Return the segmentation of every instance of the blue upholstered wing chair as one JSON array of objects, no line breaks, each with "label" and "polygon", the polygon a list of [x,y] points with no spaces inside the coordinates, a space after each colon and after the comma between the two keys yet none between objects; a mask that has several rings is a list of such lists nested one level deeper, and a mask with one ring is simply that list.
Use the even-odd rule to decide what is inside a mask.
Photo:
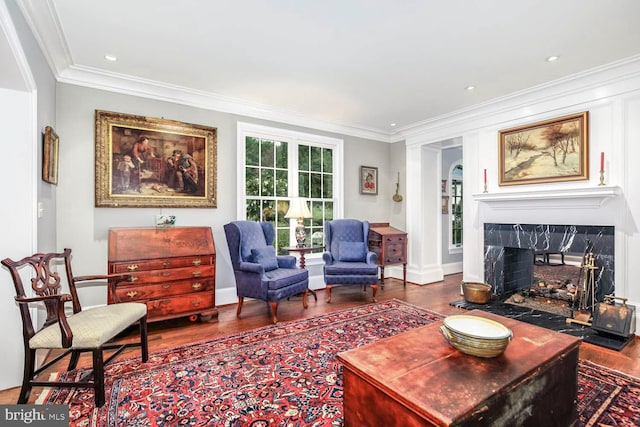
[{"label": "blue upholstered wing chair", "polygon": [[277,256],[273,244],[275,232],[272,224],[268,222],[234,221],[224,226],[231,260],[235,276],[238,301],[237,316],[240,316],[244,297],[254,298],[266,301],[271,307],[273,324],[277,322],[277,307],[279,301],[294,295],[303,294],[302,300],[304,308],[307,308],[308,278],[308,270],[296,268],[296,258],[292,256]]},{"label": "blue upholstered wing chair", "polygon": [[327,251],[323,253],[324,265],[324,278],[329,303],[331,299],[331,288],[335,285],[370,285],[373,291],[373,301],[376,302],[375,297],[377,290],[378,275],[377,256],[374,252],[369,251],[367,245],[369,229],[369,222],[352,219],[340,219],[331,221],[326,221],[324,227],[326,247]]}]

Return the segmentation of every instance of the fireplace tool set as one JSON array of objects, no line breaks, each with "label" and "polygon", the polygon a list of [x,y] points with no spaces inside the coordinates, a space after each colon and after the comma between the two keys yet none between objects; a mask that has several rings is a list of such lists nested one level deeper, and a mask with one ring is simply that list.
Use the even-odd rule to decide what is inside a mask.
[{"label": "fireplace tool set", "polygon": [[[581,268],[581,280],[572,309],[572,317],[566,319],[566,323],[575,323],[587,326],[591,326],[592,312],[596,305],[595,296],[595,272],[598,268],[595,264],[595,257],[592,251],[593,245],[591,241],[588,241],[584,252]],[[575,306],[577,302],[577,308]]]},{"label": "fireplace tool set", "polygon": [[[572,308],[572,318],[567,318],[565,322],[578,324],[592,327],[598,334],[626,343],[634,336],[636,327],[636,321],[635,306],[627,304],[627,298],[617,297],[613,294],[604,296],[604,301],[596,301],[595,273],[598,268],[595,264],[595,255],[591,252],[592,246],[589,241],[581,268],[581,273],[584,277],[576,296],[577,308]],[[620,299],[620,304],[615,302]]]}]

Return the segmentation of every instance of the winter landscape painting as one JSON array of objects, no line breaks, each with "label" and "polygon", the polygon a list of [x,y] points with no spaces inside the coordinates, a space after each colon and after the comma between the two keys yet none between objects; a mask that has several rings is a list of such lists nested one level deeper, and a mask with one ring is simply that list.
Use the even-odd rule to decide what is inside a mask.
[{"label": "winter landscape painting", "polygon": [[588,179],[588,112],[581,113],[499,131],[499,185],[511,185],[583,180]]}]

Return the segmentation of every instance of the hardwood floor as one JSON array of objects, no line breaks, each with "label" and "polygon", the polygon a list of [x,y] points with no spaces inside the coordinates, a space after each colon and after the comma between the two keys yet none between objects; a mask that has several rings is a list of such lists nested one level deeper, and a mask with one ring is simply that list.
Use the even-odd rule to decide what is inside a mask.
[{"label": "hardwood floor", "polygon": [[[151,352],[264,326],[271,324],[268,305],[261,301],[249,300],[244,302],[241,319],[236,318],[236,304],[219,307],[219,321],[210,323],[190,322],[186,319],[177,319],[149,324],[149,348]],[[444,315],[459,314],[465,311],[449,306],[450,302],[460,299],[460,288],[461,274],[446,276],[444,281],[422,286],[409,283],[404,288],[402,281],[390,278],[385,279],[385,289],[378,289],[377,300],[381,301],[396,298],[426,308]],[[309,306],[306,310],[302,307],[301,298],[297,297],[279,304],[278,317],[280,322],[306,318],[333,311],[360,305],[371,301],[371,289],[364,292],[360,286],[346,286],[332,289],[332,300],[330,304],[326,304],[326,296],[323,290],[317,291],[318,301],[314,302],[313,295],[308,298]],[[635,376],[640,377],[640,339],[636,338],[620,352],[610,350],[584,343],[580,346],[580,358]],[[16,403],[19,392],[19,388],[0,391],[0,404]],[[83,355],[78,366],[90,366],[90,357]],[[33,403],[42,389],[34,388],[29,401]],[[120,337],[122,341],[133,339],[135,328],[129,336]],[[66,369],[66,360],[57,365],[59,370]],[[139,355],[139,348],[127,351],[133,355]]]}]

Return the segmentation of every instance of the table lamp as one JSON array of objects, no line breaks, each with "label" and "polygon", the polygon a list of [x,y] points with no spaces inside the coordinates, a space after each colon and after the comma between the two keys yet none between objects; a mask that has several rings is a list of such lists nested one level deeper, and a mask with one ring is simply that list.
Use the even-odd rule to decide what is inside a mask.
[{"label": "table lamp", "polygon": [[285,214],[285,218],[291,219],[293,218],[297,219],[297,225],[295,231],[296,238],[298,247],[305,247],[306,232],[304,226],[304,218],[311,218],[312,215],[304,198],[293,198],[290,202],[289,211]]}]

